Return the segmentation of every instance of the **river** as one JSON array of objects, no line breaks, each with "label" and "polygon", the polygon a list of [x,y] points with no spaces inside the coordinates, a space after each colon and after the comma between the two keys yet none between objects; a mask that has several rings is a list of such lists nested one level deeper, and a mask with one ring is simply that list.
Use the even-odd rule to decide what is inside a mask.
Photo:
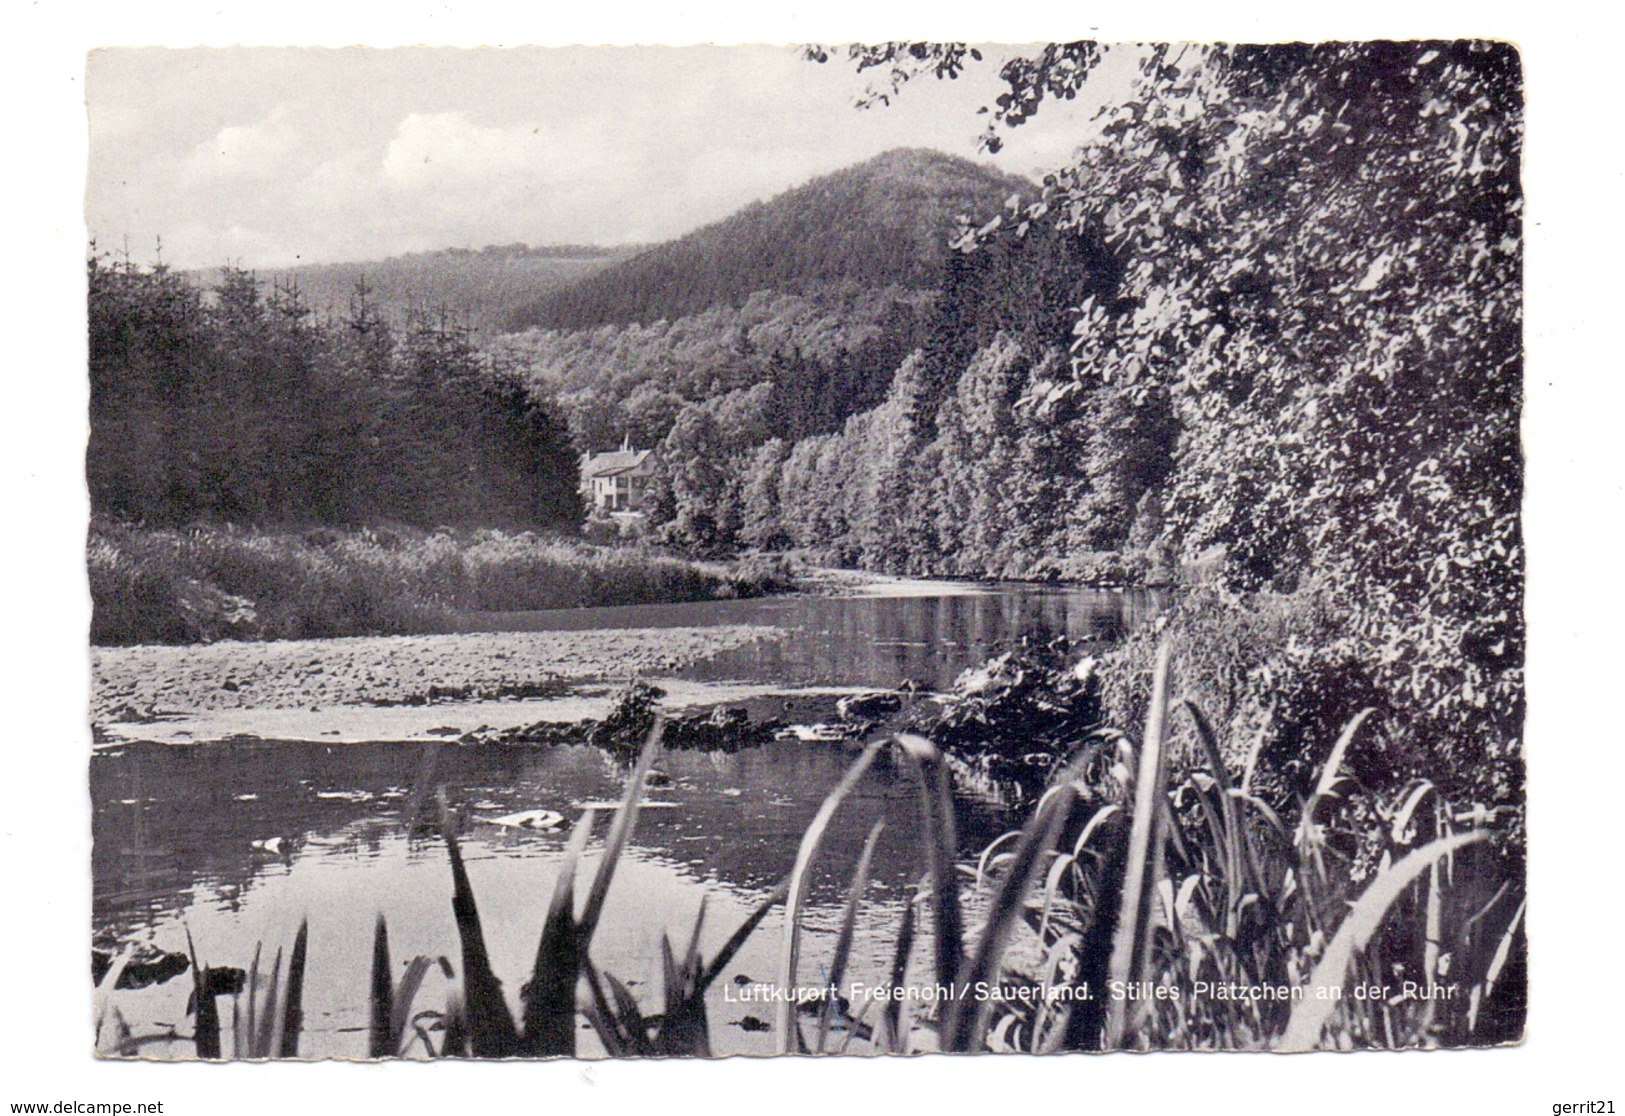
[{"label": "river", "polygon": [[[360,1057],[366,1053],[368,968],[374,920],[384,915],[397,967],[414,954],[458,959],[447,852],[433,829],[410,824],[427,784],[444,788],[458,822],[495,969],[514,1005],[530,964],[566,834],[491,824],[518,810],[554,810],[572,822],[584,804],[618,797],[626,771],[614,759],[586,745],[462,747],[411,742],[343,743],[238,738],[182,746],[128,741],[96,750],[89,770],[94,816],[94,931],[98,945],[186,952],[188,928],[203,964],[247,966],[258,944],[268,960],[308,918],[310,935],[303,1056]],[[1113,641],[1161,607],[1154,594],[1003,584],[813,597],[480,616],[467,621],[470,629],[516,631],[653,630],[748,624],[782,629],[783,638],[753,640],[653,678],[693,692],[747,693],[751,710],[814,721],[846,690],[914,684],[922,694],[949,689],[959,673],[1023,642],[1068,637],[1079,654]],[[657,1011],[662,933],[683,944],[704,900],[703,950],[714,951],[790,869],[805,827],[852,760],[851,746],[779,740],[733,752],[668,751],[615,881],[592,955]],[[873,821],[886,821],[854,948],[853,977],[878,982],[890,960],[903,900],[922,873],[914,776],[902,766],[882,762],[866,776],[832,828],[813,881],[802,979],[815,983],[827,958],[852,865]],[[775,976],[783,913],[775,909],[728,968],[713,995],[711,1023],[717,1053],[768,1052],[773,1038],[756,1025],[772,1016],[771,1006],[738,1002],[727,990]],[[150,1057],[190,1057],[189,974],[118,994],[115,1001]],[[965,790],[955,801],[962,853],[982,849],[1012,821],[1001,804]],[[448,984],[431,975],[417,1001],[426,1010],[443,1006]],[[582,680],[583,693],[601,693],[613,679]],[[591,1055],[597,1044],[583,1024],[581,1051]]]}]

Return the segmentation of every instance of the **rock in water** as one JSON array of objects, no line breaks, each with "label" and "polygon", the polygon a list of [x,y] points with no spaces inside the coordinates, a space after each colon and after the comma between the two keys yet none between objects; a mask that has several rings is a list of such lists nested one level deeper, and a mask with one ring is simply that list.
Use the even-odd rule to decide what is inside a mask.
[{"label": "rock in water", "polygon": [[836,707],[841,717],[847,720],[859,720],[870,719],[899,711],[902,705],[901,697],[897,693],[876,692],[864,694],[850,695],[839,700]]}]

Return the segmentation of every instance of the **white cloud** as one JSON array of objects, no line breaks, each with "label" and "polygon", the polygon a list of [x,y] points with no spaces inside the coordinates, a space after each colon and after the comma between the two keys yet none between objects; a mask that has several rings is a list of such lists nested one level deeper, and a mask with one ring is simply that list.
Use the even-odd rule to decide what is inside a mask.
[{"label": "white cloud", "polygon": [[539,130],[521,126],[493,127],[476,124],[463,112],[408,115],[399,125],[384,155],[381,167],[384,182],[394,188],[413,190],[459,189],[471,183],[510,182],[545,166],[544,147]]},{"label": "white cloud", "polygon": [[[676,236],[742,206],[897,145],[931,146],[975,157],[976,107],[998,93],[996,63],[956,83],[923,82],[886,111],[854,112],[849,100],[867,79],[840,65],[812,66],[782,47],[525,50],[114,52],[99,60],[90,99],[92,134],[87,216],[111,243],[127,233],[138,246],[162,234],[181,267],[240,256],[247,266],[271,266],[273,261],[363,259],[425,248],[509,243],[654,241]],[[1080,127],[1058,103],[1012,136],[999,164],[1017,172],[1064,161]]]},{"label": "white cloud", "polygon": [[248,124],[227,126],[193,148],[183,171],[188,178],[197,180],[264,179],[285,176],[291,163],[306,155],[308,141],[289,110],[284,106],[278,106],[268,116]]}]

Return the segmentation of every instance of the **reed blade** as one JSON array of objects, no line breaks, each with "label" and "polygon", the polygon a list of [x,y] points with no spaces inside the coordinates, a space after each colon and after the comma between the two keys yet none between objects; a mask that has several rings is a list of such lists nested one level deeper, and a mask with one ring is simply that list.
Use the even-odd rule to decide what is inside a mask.
[{"label": "reed blade", "polygon": [[621,1027],[618,1014],[611,1005],[604,991],[602,978],[589,958],[583,961],[583,970],[592,1000],[592,1004],[585,1013],[590,1024],[597,1033],[607,1052],[612,1057],[627,1056],[631,1051],[631,1042]]},{"label": "reed blade", "polygon": [[620,856],[635,826],[646,780],[660,749],[664,730],[664,717],[657,716],[630,777],[620,805],[611,824],[604,851],[589,889],[582,914],[578,922],[578,948],[584,954],[588,951]]},{"label": "reed blade", "polygon": [[518,1031],[504,999],[500,983],[491,967],[477,906],[460,851],[449,810],[442,791],[439,797],[442,834],[447,844],[454,885],[453,910],[461,946],[465,998],[464,1005],[468,1026],[470,1051],[474,1057],[508,1057],[516,1054],[519,1044]]},{"label": "reed blade", "polygon": [[[1046,796],[1040,810],[1026,826],[1012,864],[994,900],[987,921],[964,978],[964,984],[971,988],[996,982],[1011,933],[1024,911],[1026,895],[1043,869],[1045,856],[1054,846],[1076,803],[1076,792],[1069,783]],[[982,1049],[985,1042],[990,1001],[979,998],[955,997],[949,1004],[944,1023],[943,1050],[951,1052],[969,1052]]]},{"label": "reed blade", "polygon": [[394,990],[392,1009],[390,1017],[390,1042],[394,1055],[398,1055],[402,1050],[413,1015],[413,1006],[425,977],[437,964],[436,960],[419,955],[411,958]]},{"label": "reed blade", "polygon": [[685,981],[696,980],[703,967],[700,954],[700,942],[706,914],[708,896],[702,895],[683,961],[682,970]]},{"label": "reed blade", "polygon": [[[1040,982],[1041,987],[1052,988],[1057,986],[1057,976],[1061,963],[1081,947],[1082,939],[1077,933],[1067,933],[1059,936],[1046,953],[1045,964]],[[1056,1025],[1053,1014],[1044,1009],[1040,1009],[1040,1021],[1047,1015],[1052,1016],[1047,1031],[1035,1023],[1032,1047],[1032,1052],[1050,1053],[1061,1049],[1065,1034],[1066,1009],[1064,1004],[1059,1014],[1061,1025]]]},{"label": "reed blade", "polygon": [[1373,706],[1361,710],[1344,729],[1335,743],[1320,774],[1315,787],[1302,813],[1300,825],[1300,839],[1311,825],[1320,802],[1332,793],[1348,750],[1363,724],[1377,711]]},{"label": "reed blade", "polygon": [[[1135,979],[1145,953],[1144,940],[1148,938],[1149,898],[1157,882],[1149,877],[1158,852],[1152,848],[1162,813],[1158,799],[1163,795],[1164,767],[1163,744],[1170,652],[1167,642],[1158,648],[1153,673],[1153,689],[1136,776],[1134,803],[1120,903],[1108,972],[1111,980],[1128,983]],[[1107,1008],[1106,1039],[1108,1049],[1121,1047],[1127,1030],[1127,1000],[1112,999]]]},{"label": "reed blade", "polygon": [[[140,1044],[118,1007],[114,1006],[111,1010],[111,1023],[112,1039],[110,1044],[114,1053],[121,1056],[131,1055],[138,1053]],[[152,1036],[156,1038],[167,1038],[167,1036]]]},{"label": "reed blade", "polygon": [[979,855],[974,877],[974,882],[977,889],[983,887],[993,867],[1003,858],[995,856],[995,851],[1006,842],[1013,844],[1020,840],[1020,831],[1012,831],[1002,835],[987,845]]},{"label": "reed blade", "polygon": [[1061,883],[1067,870],[1076,866],[1076,855],[1070,853],[1057,856],[1047,869],[1043,891],[1043,900],[1035,933],[1041,942],[1046,938],[1055,899],[1059,892]]},{"label": "reed blade", "polygon": [[583,1013],[588,1023],[599,1037],[607,1055],[612,1058],[627,1057],[627,1049],[618,1036],[610,1016],[606,1015],[605,1010],[597,1005],[593,1004],[584,1006]]},{"label": "reed blade", "polygon": [[470,1037],[466,1009],[462,998],[455,990],[449,994],[445,1016],[445,1029],[439,1053],[441,1057],[467,1057],[470,1052]]},{"label": "reed blade", "polygon": [[284,1058],[297,1058],[300,1033],[303,1021],[302,1002],[308,940],[308,921],[302,920],[296,936],[288,967],[288,983],[283,1008],[283,1016],[277,1056]]},{"label": "reed blade", "polygon": [[703,1057],[711,1057],[710,1036],[702,982],[705,966],[699,949],[707,908],[707,900],[703,895],[680,965],[670,953],[669,942],[664,936],[662,942],[667,971],[664,1013],[654,1042],[662,1054]]},{"label": "reed blade", "polygon": [[259,1011],[257,1028],[253,1030],[251,1058],[264,1059],[271,1057],[275,1049],[275,1030],[279,1021],[280,980],[282,965],[282,950],[278,946],[269,975],[263,1004]]},{"label": "reed blade", "polygon": [[522,1039],[525,1053],[533,1057],[575,1056],[576,994],[581,962],[580,940],[574,916],[575,881],[580,858],[594,826],[595,812],[587,809],[572,831],[541,933],[531,978],[522,995],[525,1002]]},{"label": "reed blade", "polygon": [[259,971],[263,942],[256,941],[246,984],[247,992],[247,1006],[246,1013],[234,1013],[234,1022],[236,1029],[234,1036],[235,1056],[239,1058],[251,1055],[252,1037],[256,1030],[256,1013],[259,979]]},{"label": "reed blade", "polygon": [[948,775],[939,750],[925,738],[903,733],[897,740],[920,774],[923,834],[927,863],[932,883],[935,971],[937,983],[945,987],[955,987],[965,963],[963,917],[959,901],[957,878],[957,845]]},{"label": "reed blade", "polygon": [[185,930],[194,979],[194,1041],[197,1055],[200,1059],[219,1060],[222,1056],[218,1006],[212,992],[207,970],[199,964],[198,954],[188,925]]},{"label": "reed blade", "polygon": [[1467,1025],[1469,1034],[1476,1030],[1479,1013],[1492,996],[1497,982],[1510,956],[1511,950],[1527,907],[1526,897],[1517,908],[1507,928],[1501,936],[1488,968],[1482,986],[1474,989],[1471,997]]},{"label": "reed blade", "polygon": [[627,1037],[629,1044],[628,1052],[634,1055],[648,1055],[655,1052],[650,1043],[647,1024],[630,990],[620,981],[611,974],[602,974],[609,987],[614,1000],[615,1012],[620,1030]]},{"label": "reed blade", "polygon": [[[786,924],[781,955],[779,987],[787,992],[795,988],[800,945],[799,936],[799,920],[809,884],[809,873],[835,812],[861,780],[885,742],[875,741],[867,746],[823,802],[803,835],[791,875],[786,910]],[[786,997],[774,1005],[779,1053],[799,1053],[800,1040],[793,997]]]},{"label": "reed blade", "polygon": [[392,1041],[391,1021],[394,1014],[394,993],[387,928],[384,916],[380,913],[376,918],[370,980],[370,1004],[368,1056],[375,1059],[393,1057],[397,1052]]},{"label": "reed blade", "polygon": [[664,999],[662,1014],[666,1013],[681,999],[681,974],[667,934],[662,932],[660,942],[660,949],[662,973],[662,987]]},{"label": "reed blade", "polygon": [[1395,814],[1390,830],[1391,840],[1397,842],[1404,841],[1412,819],[1422,800],[1430,793],[1438,794],[1433,783],[1424,779],[1416,782],[1405,797],[1401,806]]},{"label": "reed blade", "polygon": [[[1191,700],[1185,699],[1178,704],[1190,716],[1207,757],[1216,788],[1223,830],[1224,851],[1226,930],[1231,939],[1236,936],[1238,925],[1238,910],[1241,896],[1249,890],[1262,890],[1261,882],[1250,876],[1251,861],[1241,846],[1246,837],[1243,831],[1237,805],[1231,792],[1233,784],[1216,734],[1201,708]],[[1213,809],[1205,794],[1202,802],[1204,809]]]},{"label": "reed blade", "polygon": [[1312,1050],[1319,1042],[1323,1028],[1339,1001],[1355,955],[1366,946],[1393,902],[1421,874],[1443,858],[1488,836],[1480,829],[1438,839],[1391,865],[1372,882],[1347,914],[1310,977],[1305,997],[1294,1006],[1287,1028],[1275,1048],[1284,1051]]},{"label": "reed blade", "polygon": [[[897,941],[894,948],[890,972],[890,988],[897,989],[904,987],[915,935],[917,908],[926,893],[926,882],[922,880],[911,899],[905,905]],[[882,1016],[883,1029],[888,1049],[893,1053],[906,1053],[904,1004],[902,997],[889,997]]]},{"label": "reed blade", "polygon": [[828,982],[830,988],[825,997],[818,1038],[818,1053],[824,1053],[828,1034],[833,1023],[838,1005],[835,990],[841,987],[849,960],[855,932],[857,917],[868,881],[874,850],[884,828],[884,821],[877,821],[870,830],[856,866],[843,914],[831,963]]},{"label": "reed blade", "polygon": [[[699,958],[692,946],[680,965],[671,948],[669,938],[662,934],[662,957],[664,972],[664,1012],[653,1040],[656,1051],[662,1055],[711,1057],[709,1029],[703,996],[694,992],[693,985],[699,973]],[[696,922],[696,938],[700,928]]]},{"label": "reed blade", "polygon": [[785,901],[789,892],[790,882],[787,877],[774,890],[749,916],[721,948],[711,962],[704,969],[697,983],[696,993],[703,994],[724,970],[773,907]]},{"label": "reed blade", "polygon": [[95,985],[93,1002],[94,1032],[96,1048],[100,1049],[103,1030],[111,1012],[115,1011],[111,1003],[112,997],[117,985],[132,957],[134,951],[132,946],[126,946],[117,955],[100,981]]}]

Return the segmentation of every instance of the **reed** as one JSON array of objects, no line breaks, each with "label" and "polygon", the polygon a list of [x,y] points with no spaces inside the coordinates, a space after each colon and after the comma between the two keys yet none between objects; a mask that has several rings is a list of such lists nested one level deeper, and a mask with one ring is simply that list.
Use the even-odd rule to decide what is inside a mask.
[{"label": "reed", "polygon": [[[633,833],[647,779],[661,746],[665,723],[657,717],[628,776],[623,797],[615,811],[579,913],[573,907],[581,857],[594,826],[594,810],[586,811],[574,830],[549,905],[530,978],[520,995],[525,1003],[521,1023],[515,1024],[489,962],[473,896],[447,810],[441,816],[454,876],[454,908],[463,949],[463,986],[446,1016],[468,1032],[467,1053],[475,1057],[547,1057],[575,1055],[578,1010],[587,1020],[611,1054],[646,1056],[709,1055],[712,1049],[703,1001],[712,984],[772,907],[783,900],[790,887],[782,885],[755,910],[708,963],[698,945],[704,917],[703,905],[680,961],[663,933],[664,1011],[647,1017],[624,982],[599,967],[591,958],[591,946],[621,857]],[[589,1001],[578,1005],[578,993],[584,984]],[[443,1051],[454,1038],[449,1025]]]},{"label": "reed", "polygon": [[428,1055],[436,1052],[430,1036],[430,1027],[444,1024],[445,1013],[433,1010],[413,1011],[414,1005],[424,979],[436,968],[448,979],[454,978],[454,970],[446,957],[415,956],[407,962],[398,981],[393,977],[386,920],[380,913],[376,921],[370,978],[370,999],[368,1056],[372,1058],[396,1057],[409,1053],[413,1043],[420,1041]]},{"label": "reed", "polygon": [[1285,1032],[1274,1045],[1277,1050],[1289,1051],[1313,1049],[1320,1042],[1321,1034],[1339,1000],[1333,996],[1339,994],[1352,974],[1353,955],[1368,944],[1391,906],[1419,875],[1435,865],[1438,860],[1487,836],[1482,832],[1468,832],[1438,839],[1383,871],[1354,905],[1340,925],[1328,948],[1308,979],[1309,995],[1294,1008]]},{"label": "reed", "polygon": [[[243,1061],[297,1056],[301,1027],[308,925],[302,921],[285,968],[282,948],[278,947],[268,968],[262,969],[263,942],[256,945],[248,970],[203,965],[189,928],[186,935],[192,985],[188,1012],[193,1018],[192,1046],[198,1059],[217,1060],[226,1057],[224,1040],[228,1031],[219,1009],[219,996],[230,996],[231,1057]],[[138,1055],[148,1045],[173,1042],[178,1036],[173,1033],[134,1036],[110,1000],[127,957],[119,958],[98,986],[97,1052],[126,1057]],[[114,1033],[108,1037],[103,1014],[110,1009]]]},{"label": "reed", "polygon": [[781,565],[751,561],[732,566],[697,563],[642,546],[596,546],[577,539],[488,529],[432,532],[403,528],[260,530],[215,526],[156,530],[100,519],[92,521],[86,550],[93,605],[91,643],[99,645],[207,642],[222,639],[290,639],[446,631],[461,613],[692,601],[755,596],[794,589],[793,577]]},{"label": "reed", "polygon": [[298,1058],[299,1037],[303,1022],[303,992],[308,943],[308,920],[301,920],[290,955],[281,1032],[276,1055],[282,1058]]},{"label": "reed", "polygon": [[93,997],[94,1049],[99,1053],[125,1053],[133,1036],[130,1029],[116,1005],[112,1002],[115,989],[130,959],[132,950],[127,947],[116,955],[108,969],[96,984]]},{"label": "reed", "polygon": [[[1109,1001],[1104,1014],[1089,1002],[1011,1011],[992,1028],[1003,1049],[1213,1048],[1303,1050],[1323,1047],[1461,1045],[1475,1040],[1482,1011],[1517,944],[1521,904],[1495,934],[1485,930],[1504,913],[1516,884],[1497,861],[1489,825],[1495,811],[1452,807],[1431,783],[1416,781],[1385,797],[1363,788],[1343,769],[1350,747],[1375,716],[1367,708],[1344,727],[1295,813],[1286,815],[1230,776],[1220,742],[1199,705],[1173,696],[1170,659],[1165,649],[1157,655],[1143,741],[1137,756],[1121,755],[1118,767],[1136,772],[1131,787],[1091,810],[1070,850],[1052,852],[1032,918],[1034,944],[1044,953],[1041,981],[1088,983]],[[1182,772],[1171,772],[1163,745],[1168,711],[1188,714],[1201,749]],[[1443,1003],[1421,991],[1442,980],[1445,956],[1462,995]],[[1211,996],[1214,989],[1279,989],[1263,998]],[[1110,961],[1095,988],[1100,948],[1110,929]],[[1474,909],[1486,878],[1504,881],[1489,901]],[[1354,984],[1387,990],[1367,999],[1344,994]],[[1098,801],[1102,788],[1080,784],[1080,793]]]}]

